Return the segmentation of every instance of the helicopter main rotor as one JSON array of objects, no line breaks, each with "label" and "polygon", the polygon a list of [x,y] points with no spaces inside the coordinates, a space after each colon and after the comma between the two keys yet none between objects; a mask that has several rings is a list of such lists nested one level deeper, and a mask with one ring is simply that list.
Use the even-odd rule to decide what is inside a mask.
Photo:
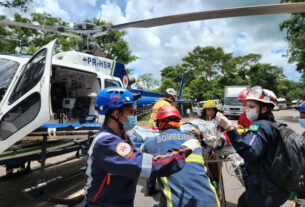
[{"label": "helicopter main rotor", "polygon": [[116,30],[131,28],[147,28],[166,25],[193,21],[214,19],[221,18],[237,17],[257,15],[275,14],[288,13],[305,13],[305,5],[304,1],[299,3],[292,3],[278,4],[268,5],[252,6],[235,8],[216,10],[181,14],[161,17],[137,21],[114,25],[112,26],[97,26],[94,24],[85,22],[78,24],[74,25],[73,28],[65,26],[55,26],[37,25],[25,23],[6,20],[0,20],[0,24],[12,26],[17,26],[34,29],[38,29],[44,31],[54,32],[61,35],[69,36],[74,37],[85,40],[86,49],[90,51],[90,43],[92,46],[94,42],[95,43],[93,47],[101,52],[102,50],[97,44],[95,38],[109,34],[111,31]]},{"label": "helicopter main rotor", "polygon": [[63,35],[72,36],[80,38],[83,36],[88,36],[94,38],[101,36],[107,35],[112,30],[132,28],[147,28],[166,25],[193,21],[215,19],[220,18],[239,17],[243,16],[262,15],[270,14],[293,13],[305,13],[305,2],[301,2],[299,3],[294,3],[276,4],[268,5],[252,6],[235,8],[216,10],[198,12],[173,15],[149,19],[131,22],[109,26],[97,26],[94,24],[85,22],[78,24],[74,25],[73,28],[65,26],[54,26],[36,25],[25,23],[6,20],[0,20],[0,24],[15,26],[19,26],[28,28],[37,29],[53,32]]}]

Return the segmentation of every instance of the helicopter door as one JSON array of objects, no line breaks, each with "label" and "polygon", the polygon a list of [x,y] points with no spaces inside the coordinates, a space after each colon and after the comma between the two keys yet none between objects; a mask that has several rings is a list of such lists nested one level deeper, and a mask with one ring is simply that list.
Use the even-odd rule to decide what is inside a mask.
[{"label": "helicopter door", "polygon": [[2,152],[27,135],[45,123],[50,120],[50,111],[49,102],[51,65],[53,49],[55,45],[56,40],[54,40],[38,51],[25,65],[11,91],[2,108],[0,115],[0,153]]}]

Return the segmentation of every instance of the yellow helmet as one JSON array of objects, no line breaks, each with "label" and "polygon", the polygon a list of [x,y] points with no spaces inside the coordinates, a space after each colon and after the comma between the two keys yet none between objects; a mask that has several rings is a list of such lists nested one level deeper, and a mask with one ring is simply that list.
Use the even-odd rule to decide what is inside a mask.
[{"label": "yellow helmet", "polygon": [[217,108],[216,105],[213,101],[209,100],[208,99],[207,104],[206,102],[203,106],[203,109],[212,108]]}]

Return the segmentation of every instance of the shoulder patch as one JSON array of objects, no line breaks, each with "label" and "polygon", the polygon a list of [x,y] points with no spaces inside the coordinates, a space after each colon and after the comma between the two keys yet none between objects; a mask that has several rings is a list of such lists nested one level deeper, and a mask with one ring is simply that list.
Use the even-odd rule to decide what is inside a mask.
[{"label": "shoulder patch", "polygon": [[259,125],[251,124],[249,127],[248,131],[258,131],[259,127]]},{"label": "shoulder patch", "polygon": [[121,142],[117,145],[116,149],[117,153],[122,156],[126,156],[131,152],[131,148],[130,144],[129,144],[125,142]]}]

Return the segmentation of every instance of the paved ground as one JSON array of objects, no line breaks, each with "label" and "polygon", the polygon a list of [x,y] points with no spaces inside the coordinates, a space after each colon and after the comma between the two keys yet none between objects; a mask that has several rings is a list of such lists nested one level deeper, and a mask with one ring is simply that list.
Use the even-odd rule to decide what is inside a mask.
[{"label": "paved ground", "polygon": [[[33,184],[41,177],[40,171],[38,171],[10,180],[4,181],[0,181],[0,207],[19,207],[24,206],[47,207],[61,207],[64,205],[57,205],[47,202],[35,201],[26,196],[21,193],[21,189]],[[64,180],[46,191],[50,194],[58,196],[72,196],[79,195],[82,191],[84,179],[84,175],[78,175],[68,179]],[[227,207],[231,207],[236,206],[238,197],[244,190],[238,182],[236,178],[229,175],[227,169],[231,163],[227,162],[223,168],[225,195],[227,203]],[[294,130],[301,134],[304,130],[298,125],[298,112],[294,110],[286,110],[282,111],[274,112],[276,119],[287,123]],[[141,206],[152,207],[155,203],[157,205],[158,195],[153,198],[144,196],[144,192],[145,180],[140,179],[137,187],[137,191],[135,201],[135,207],[143,207]],[[47,175],[48,178],[55,177],[55,174],[67,173],[70,171],[84,165],[85,161],[84,159],[80,159],[49,169]],[[0,175],[4,173],[4,170],[0,168]],[[286,207],[290,206],[288,202],[283,206]],[[79,204],[74,206],[77,207],[81,205]]]}]

